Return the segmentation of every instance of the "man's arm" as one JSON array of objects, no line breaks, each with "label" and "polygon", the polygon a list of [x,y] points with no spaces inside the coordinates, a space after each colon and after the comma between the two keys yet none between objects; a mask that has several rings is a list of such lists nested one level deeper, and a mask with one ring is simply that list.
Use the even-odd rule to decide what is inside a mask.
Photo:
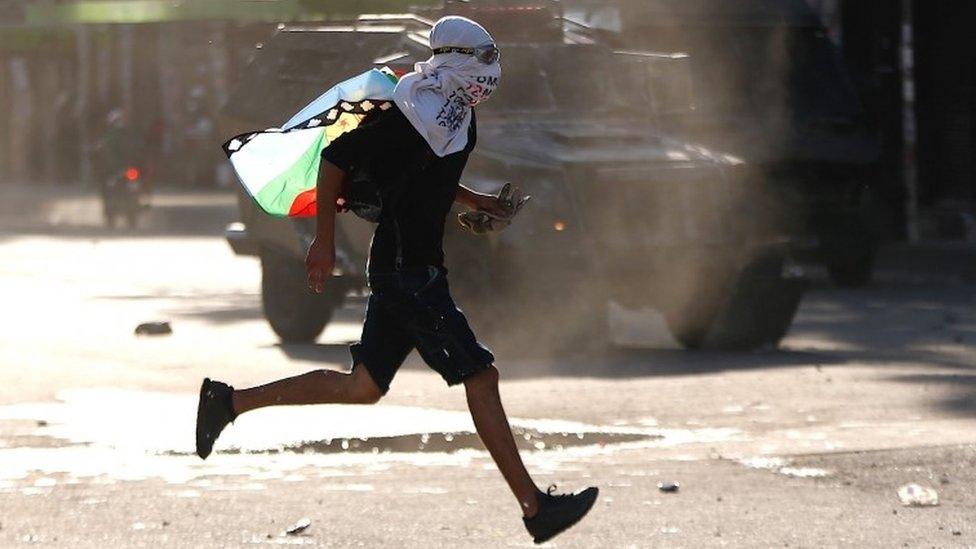
[{"label": "man's arm", "polygon": [[503,217],[508,213],[495,196],[476,192],[460,184],[454,201],[472,210],[481,211],[485,211]]},{"label": "man's arm", "polygon": [[470,209],[476,209],[476,203],[478,196],[482,196],[481,193],[478,193],[459,184],[457,194],[455,200],[457,203]]},{"label": "man's arm", "polygon": [[309,289],[317,293],[321,293],[335,265],[335,247],[334,242],[336,209],[335,205],[340,193],[346,173],[329,161],[322,158],[316,186],[316,205],[317,211],[316,222],[316,235],[307,253],[306,262]]}]

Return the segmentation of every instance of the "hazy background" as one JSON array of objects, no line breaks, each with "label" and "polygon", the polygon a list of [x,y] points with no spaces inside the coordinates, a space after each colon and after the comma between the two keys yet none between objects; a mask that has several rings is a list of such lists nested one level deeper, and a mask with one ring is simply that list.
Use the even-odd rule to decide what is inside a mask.
[{"label": "hazy background", "polygon": [[[140,161],[160,187],[229,188],[235,184],[216,146],[227,136],[217,134],[217,113],[242,69],[259,45],[270,37],[279,22],[346,19],[358,12],[401,12],[424,2],[243,2],[224,0],[202,0],[177,4],[148,0],[59,3],[3,0],[0,4],[0,185],[93,185],[100,169],[96,144],[113,109],[124,111],[135,139],[124,153]],[[840,48],[869,125],[881,144],[879,163],[886,181],[881,193],[890,222],[884,228],[889,239],[907,237],[905,206],[919,210],[921,238],[973,239],[972,216],[974,196],[974,52],[969,25],[973,8],[967,1],[917,2],[908,16],[901,1],[809,0],[831,39]],[[669,13],[682,3],[568,0],[562,3],[568,17],[625,37],[644,36],[642,47],[688,46],[673,41],[663,29],[671,24]],[[739,17],[739,24],[749,27],[750,10],[766,2],[713,2],[708,11],[716,18]],[[916,132],[905,126],[905,58],[914,62]],[[787,51],[755,51],[757,66],[795,61]],[[905,161],[917,163],[918,174],[913,197],[903,183]],[[697,49],[739,47],[720,35]],[[917,134],[917,148],[904,139]],[[719,92],[712,99],[719,102],[727,99]]]},{"label": "hazy background", "polygon": [[[529,468],[542,488],[556,482],[561,492],[598,484],[602,498],[589,517],[553,545],[573,547],[976,546],[976,181],[973,162],[976,3],[968,0],[563,0],[491,0],[499,9],[478,16],[503,44],[500,91],[478,111],[479,143],[465,174],[489,174],[527,157],[549,160],[505,174],[535,195],[512,226],[493,238],[465,235],[448,219],[452,293],[498,361],[505,402]],[[279,122],[335,80],[364,71],[402,26],[364,47],[321,47],[322,33],[278,34],[279,25],[353,24],[360,13],[433,12],[435,2],[276,0],[0,0],[0,499],[0,547],[38,543],[66,547],[300,545],[440,548],[528,546],[516,508],[470,423],[464,391],[450,388],[414,354],[407,359],[387,396],[374,407],[279,407],[244,415],[227,430],[206,462],[191,452],[198,388],[205,375],[243,388],[321,368],[349,370],[348,345],[360,337],[365,300],[361,257],[344,266],[343,305],[316,300],[304,290],[304,241],[291,220],[271,220],[243,197],[219,145],[235,133]],[[105,228],[100,195],[105,182],[133,164],[153,192],[138,227]],[[238,219],[282,249],[251,245],[252,257],[235,255],[223,230]],[[938,492],[939,507],[914,508],[898,494],[910,482]],[[267,312],[304,313],[303,337],[282,337]],[[373,226],[348,214],[339,219],[355,229],[361,253]],[[649,64],[644,74],[607,65],[611,57]],[[304,516],[313,524],[300,538],[283,533]],[[137,335],[148,322],[167,322],[171,332]],[[538,9],[558,7],[565,20],[539,19]],[[657,483],[675,481],[681,490],[662,494]]]}]

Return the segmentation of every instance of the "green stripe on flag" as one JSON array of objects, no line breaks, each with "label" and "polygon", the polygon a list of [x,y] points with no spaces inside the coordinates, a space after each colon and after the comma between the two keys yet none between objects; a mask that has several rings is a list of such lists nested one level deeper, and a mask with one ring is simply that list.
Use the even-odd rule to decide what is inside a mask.
[{"label": "green stripe on flag", "polygon": [[327,144],[324,129],[302,155],[289,168],[273,179],[262,188],[254,198],[260,207],[270,215],[278,217],[287,217],[295,198],[302,192],[312,188],[316,185],[322,151]]}]

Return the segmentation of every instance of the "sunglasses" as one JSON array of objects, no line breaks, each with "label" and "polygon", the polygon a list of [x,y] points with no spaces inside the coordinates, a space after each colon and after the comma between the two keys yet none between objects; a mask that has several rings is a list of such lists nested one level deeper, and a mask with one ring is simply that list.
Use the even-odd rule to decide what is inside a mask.
[{"label": "sunglasses", "polygon": [[481,46],[473,48],[449,46],[433,49],[433,54],[456,53],[475,56],[481,62],[485,64],[490,65],[498,61],[500,57],[500,53],[497,47],[493,44]]}]

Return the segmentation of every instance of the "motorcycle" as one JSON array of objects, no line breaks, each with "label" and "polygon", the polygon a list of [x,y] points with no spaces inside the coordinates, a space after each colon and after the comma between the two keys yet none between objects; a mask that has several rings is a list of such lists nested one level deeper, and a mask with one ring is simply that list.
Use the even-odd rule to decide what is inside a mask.
[{"label": "motorcycle", "polygon": [[141,170],[133,166],[129,166],[105,180],[102,189],[103,215],[107,227],[111,229],[117,227],[117,221],[121,218],[128,229],[135,229],[143,212],[149,208],[148,189]]}]

